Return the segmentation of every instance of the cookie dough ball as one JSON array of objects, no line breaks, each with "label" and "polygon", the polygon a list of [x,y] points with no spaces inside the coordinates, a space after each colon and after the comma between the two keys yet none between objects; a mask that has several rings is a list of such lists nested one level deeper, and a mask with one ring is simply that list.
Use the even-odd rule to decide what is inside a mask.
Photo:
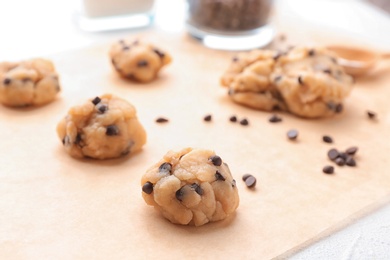
[{"label": "cookie dough ball", "polygon": [[228,165],[218,156],[214,152],[209,150],[187,148],[178,152],[170,151],[156,164],[149,169],[144,175],[141,180],[142,190],[142,196],[147,204],[153,206],[162,213],[162,215],[173,223],[200,226],[210,222],[224,219],[234,212],[239,204],[239,198],[236,183],[231,174]]},{"label": "cookie dough ball", "polygon": [[133,41],[125,40],[120,40],[112,45],[111,49],[109,54],[113,65],[116,70],[121,76],[141,82],[149,82],[156,78],[161,68],[171,62],[171,56],[167,53],[156,47],[150,44],[144,43],[137,40]]},{"label": "cookie dough ball", "polygon": [[57,133],[66,151],[72,156],[78,158],[86,157],[98,159],[106,159],[119,157],[140,150],[146,141],[146,134],[144,129],[138,120],[136,114],[136,110],[131,104],[124,100],[110,94],[106,94],[87,101],[83,104],[71,108],[63,120],[61,120],[57,127]]},{"label": "cookie dough ball", "polygon": [[60,90],[58,75],[55,70],[54,66],[51,61],[40,59],[34,59],[20,62],[6,62],[0,63],[0,103],[9,106],[17,107],[35,105],[43,105],[54,100],[57,94]]},{"label": "cookie dough ball", "polygon": [[307,48],[301,47],[292,49],[285,55],[280,56],[271,77],[272,82],[276,85],[289,111],[299,116],[309,118],[314,118],[330,116],[341,112],[343,107],[342,102],[349,94],[352,89],[353,82],[353,78],[345,73],[343,69],[337,62],[335,56],[325,49],[319,48]]},{"label": "cookie dough ball", "polygon": [[284,103],[279,93],[270,80],[270,76],[274,69],[275,65],[275,57],[279,54],[275,51],[267,50],[256,50],[246,53],[241,53],[234,57],[229,67],[222,77],[221,80],[221,84],[229,89],[228,93],[231,99],[237,103],[257,109],[268,111],[275,109],[284,109],[285,107]]}]

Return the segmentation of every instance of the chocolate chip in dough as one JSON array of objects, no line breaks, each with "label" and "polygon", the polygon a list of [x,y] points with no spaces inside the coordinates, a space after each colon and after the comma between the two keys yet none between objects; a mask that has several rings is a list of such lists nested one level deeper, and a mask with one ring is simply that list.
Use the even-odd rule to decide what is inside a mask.
[{"label": "chocolate chip in dough", "polygon": [[101,102],[101,99],[99,97],[95,97],[92,101],[93,104],[96,105]]},{"label": "chocolate chip in dough", "polygon": [[333,138],[327,135],[324,135],[323,138],[322,138],[325,143],[333,143]]},{"label": "chocolate chip in dough", "polygon": [[207,115],[203,118],[204,120],[204,121],[208,122],[212,120],[212,115]]},{"label": "chocolate chip in dough", "polygon": [[119,134],[119,128],[115,125],[110,125],[106,127],[106,135],[109,136],[115,136]]},{"label": "chocolate chip in dough", "polygon": [[217,155],[213,155],[215,156],[210,157],[210,159],[213,164],[213,165],[217,166],[221,166],[222,162],[222,159]]},{"label": "chocolate chip in dough", "polygon": [[167,173],[171,174],[172,169],[172,165],[169,163],[165,162],[159,166],[159,172],[161,173],[165,173],[163,174]]},{"label": "chocolate chip in dough", "polygon": [[153,185],[152,183],[148,181],[148,182],[145,183],[142,188],[142,191],[146,193],[147,194],[151,194],[153,191]]},{"label": "chocolate chip in dough", "polygon": [[221,173],[218,171],[216,171],[215,176],[216,180],[219,181],[225,181],[226,180],[225,177],[223,177]]},{"label": "chocolate chip in dough", "polygon": [[293,130],[289,130],[287,133],[287,137],[291,140],[296,140],[298,136],[298,131],[295,129],[291,129]]}]

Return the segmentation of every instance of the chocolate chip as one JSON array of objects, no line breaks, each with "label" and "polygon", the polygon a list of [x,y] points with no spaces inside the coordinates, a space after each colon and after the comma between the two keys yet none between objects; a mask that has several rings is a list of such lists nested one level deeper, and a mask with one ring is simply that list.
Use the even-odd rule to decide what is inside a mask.
[{"label": "chocolate chip", "polygon": [[153,191],[153,185],[152,183],[148,181],[148,182],[145,183],[142,188],[142,191],[146,193],[147,194],[151,194]]},{"label": "chocolate chip", "polygon": [[240,120],[240,122],[239,123],[244,126],[245,126],[249,125],[249,121],[248,120],[244,118],[245,119]]},{"label": "chocolate chip", "polygon": [[245,174],[242,176],[242,180],[244,181],[249,177],[253,175],[250,174]]},{"label": "chocolate chip", "polygon": [[335,149],[333,148],[329,150],[327,154],[329,159],[333,161],[338,157],[339,157],[340,153]]},{"label": "chocolate chip", "polygon": [[101,99],[99,97],[95,97],[92,101],[93,104],[96,105],[101,102]]},{"label": "chocolate chip", "polygon": [[215,176],[216,180],[219,181],[225,181],[226,180],[219,171],[216,171]]},{"label": "chocolate chip", "polygon": [[238,57],[234,57],[233,56],[232,61],[235,62],[239,61],[239,58]]},{"label": "chocolate chip", "polygon": [[213,165],[217,166],[221,166],[222,162],[222,159],[217,155],[213,155],[215,156],[212,156],[209,158],[213,164]]},{"label": "chocolate chip", "polygon": [[294,129],[291,130],[290,129],[287,133],[287,137],[291,140],[293,140],[297,139],[298,135],[298,131]]},{"label": "chocolate chip", "polygon": [[177,200],[182,201],[184,197],[184,193],[182,189],[180,187],[180,189],[176,191],[175,195]]},{"label": "chocolate chip", "polygon": [[160,173],[164,173],[164,174],[168,173],[171,174],[172,169],[172,165],[170,163],[164,162],[164,163],[160,165],[158,170],[159,170]]},{"label": "chocolate chip", "polygon": [[308,51],[308,55],[310,56],[314,56],[316,54],[314,49],[312,49]]},{"label": "chocolate chip", "polygon": [[108,109],[108,107],[107,106],[102,104],[102,106],[101,104],[98,108],[98,112],[102,114],[106,112]]},{"label": "chocolate chip", "polygon": [[280,76],[276,76],[274,79],[274,81],[275,83],[281,80],[282,78],[282,76],[278,75]]},{"label": "chocolate chip", "polygon": [[3,84],[5,85],[9,85],[11,83],[11,79],[10,78],[6,78],[3,80]]},{"label": "chocolate chip", "polygon": [[256,178],[254,176],[250,176],[245,179],[245,183],[248,188],[252,188],[255,187],[256,183]]},{"label": "chocolate chip", "polygon": [[348,156],[349,155],[343,152],[340,152],[338,157],[343,158],[341,159],[347,160]]},{"label": "chocolate chip", "polygon": [[358,152],[358,147],[354,146],[349,148],[345,151],[347,153],[345,154],[352,155],[356,154],[357,150]]},{"label": "chocolate chip", "polygon": [[367,116],[371,119],[375,119],[376,117],[376,113],[371,111],[367,111]]},{"label": "chocolate chip", "polygon": [[234,116],[232,116],[228,119],[232,122],[237,122],[237,117],[233,115]]},{"label": "chocolate chip", "polygon": [[269,122],[274,123],[281,122],[282,120],[282,118],[275,114],[273,115],[269,118]]},{"label": "chocolate chip", "polygon": [[122,49],[124,51],[126,51],[130,49],[130,47],[128,46],[123,46]]},{"label": "chocolate chip", "polygon": [[304,83],[302,77],[303,76],[299,76],[298,78],[298,82],[300,85],[304,85]]},{"label": "chocolate chip", "polygon": [[161,117],[160,117],[156,119],[156,122],[159,123],[165,123],[169,121],[168,119]]},{"label": "chocolate chip", "polygon": [[119,128],[115,125],[110,125],[106,127],[106,135],[109,136],[114,136],[119,134]]},{"label": "chocolate chip", "polygon": [[67,134],[63,139],[62,141],[63,145],[68,145],[70,142],[70,138]]},{"label": "chocolate chip", "polygon": [[343,158],[339,157],[335,159],[335,163],[340,166],[344,166],[345,164],[345,160]]},{"label": "chocolate chip", "polygon": [[162,60],[165,56],[165,54],[159,50],[157,49],[153,49],[153,50]]},{"label": "chocolate chip", "polygon": [[204,191],[203,190],[200,186],[199,184],[195,183],[194,182],[191,186],[192,189],[195,190],[196,193],[200,195],[203,195]]},{"label": "chocolate chip", "polygon": [[322,138],[324,142],[329,143],[333,143],[333,141],[332,137],[326,135],[325,134]]},{"label": "chocolate chip", "polygon": [[330,69],[326,69],[322,71],[324,72],[322,73],[331,74],[331,70]]},{"label": "chocolate chip", "polygon": [[79,132],[76,136],[75,144],[79,144],[82,140],[81,135]]},{"label": "chocolate chip", "polygon": [[336,113],[341,113],[343,110],[343,105],[340,103],[336,105],[335,110]]},{"label": "chocolate chip", "polygon": [[212,120],[212,115],[207,115],[204,117],[204,121],[208,122]]},{"label": "chocolate chip", "polygon": [[138,60],[137,66],[140,67],[147,67],[148,65],[148,61],[144,60],[140,60],[139,62]]},{"label": "chocolate chip", "polygon": [[345,163],[347,165],[352,167],[356,166],[356,162],[353,158],[349,156],[346,160]]},{"label": "chocolate chip", "polygon": [[233,188],[236,187],[236,182],[233,178],[232,182],[232,186]]},{"label": "chocolate chip", "polygon": [[323,172],[327,174],[331,174],[334,173],[334,167],[332,166],[328,166],[330,165],[326,166],[323,168]]}]

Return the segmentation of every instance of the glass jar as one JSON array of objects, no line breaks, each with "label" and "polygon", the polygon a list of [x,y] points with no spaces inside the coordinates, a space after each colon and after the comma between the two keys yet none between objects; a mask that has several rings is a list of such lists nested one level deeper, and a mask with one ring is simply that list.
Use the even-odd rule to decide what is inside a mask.
[{"label": "glass jar", "polygon": [[206,46],[219,49],[234,50],[239,50],[250,49],[267,45],[272,41],[274,34],[272,27],[268,24],[272,6],[272,0],[188,0],[188,7],[187,28],[190,34],[196,38],[200,39]]}]

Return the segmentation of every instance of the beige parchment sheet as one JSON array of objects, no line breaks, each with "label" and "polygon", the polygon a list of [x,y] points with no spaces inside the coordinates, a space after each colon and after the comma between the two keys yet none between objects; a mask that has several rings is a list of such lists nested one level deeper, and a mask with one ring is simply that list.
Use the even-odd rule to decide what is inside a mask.
[{"label": "beige parchment sheet", "polygon": [[[219,78],[230,60],[232,54],[207,49],[185,35],[147,35],[143,38],[158,42],[160,47],[171,52],[174,62],[164,69],[157,80],[149,84],[138,84],[119,78],[112,69],[107,55],[109,43],[51,56],[59,72],[63,90],[57,100],[49,105],[32,109],[14,109],[0,106],[0,259],[187,259],[191,258],[214,259],[271,259],[309,243],[323,234],[332,230],[387,198],[390,194],[389,134],[390,130],[390,63],[383,63],[369,75],[358,80],[355,88],[345,104],[345,112],[333,118],[317,120],[306,120],[282,113],[283,122],[276,124],[268,123],[269,113],[252,110],[232,103],[227,97],[226,90],[219,86]],[[226,220],[196,228],[171,224],[145,203],[141,195],[140,178],[147,168],[157,161],[170,149],[178,149],[188,146],[212,149],[228,163],[237,182],[241,202],[236,214]],[[125,158],[103,161],[73,159],[64,151],[55,131],[56,124],[66,113],[70,106],[104,93],[113,93],[126,99],[136,106],[140,120],[148,134],[148,140],[142,151]],[[332,147],[343,149],[353,145],[358,146],[357,167],[335,167],[336,173],[332,175],[322,174],[322,166],[330,164],[325,154]],[[255,191],[247,189],[240,178],[245,173],[252,173],[258,181]],[[250,125],[246,127],[229,122],[229,117],[234,114],[239,118],[248,118]],[[298,142],[287,141],[286,133],[291,127],[299,130]],[[366,109],[378,112],[378,121],[367,120]],[[332,135],[335,144],[322,143],[323,134]],[[159,116],[167,117],[171,121],[164,125],[153,122]],[[203,115],[213,114],[213,122],[203,123]]]}]

